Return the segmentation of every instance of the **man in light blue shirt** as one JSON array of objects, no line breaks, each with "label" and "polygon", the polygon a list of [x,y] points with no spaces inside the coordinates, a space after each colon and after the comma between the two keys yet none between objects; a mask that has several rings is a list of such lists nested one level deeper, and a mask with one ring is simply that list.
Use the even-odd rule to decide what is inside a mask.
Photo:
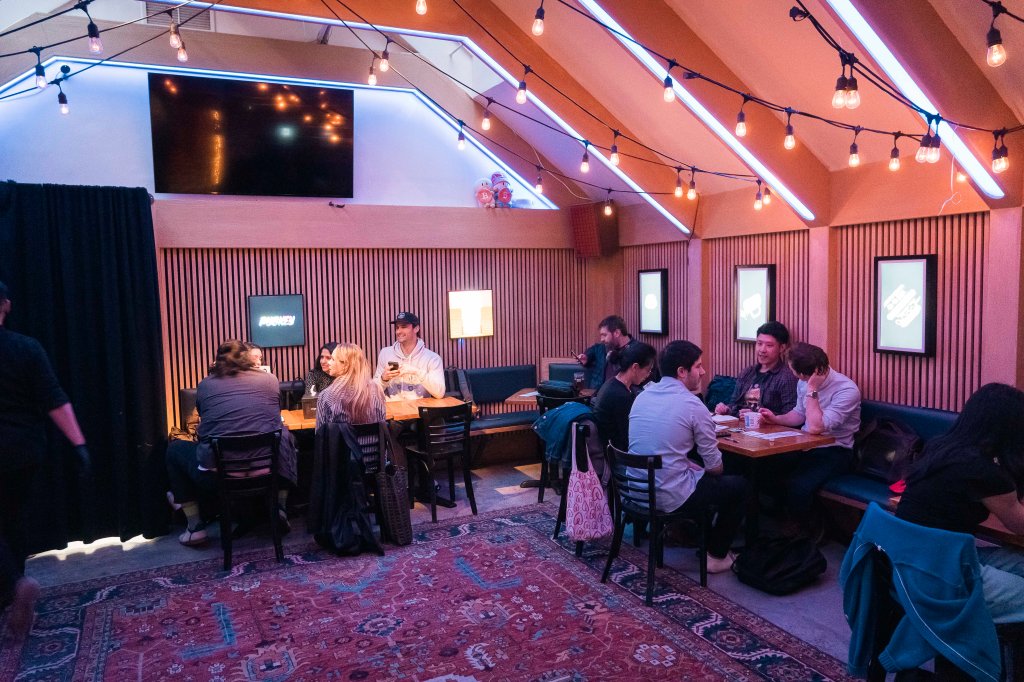
[{"label": "man in light blue shirt", "polygon": [[778,473],[788,473],[785,489],[787,506],[797,521],[806,525],[812,518],[812,506],[816,492],[829,479],[848,471],[853,461],[853,438],[860,425],[860,410],[861,396],[857,385],[850,379],[829,366],[829,359],[822,348],[804,343],[797,343],[790,351],[788,361],[793,372],[798,378],[796,407],[786,414],[776,415],[763,407],[760,411],[763,421],[795,427],[812,434],[826,434],[835,438],[835,444],[771,458],[771,468]]},{"label": "man in light blue shirt", "polygon": [[[662,455],[662,469],[656,472],[655,481],[659,511],[671,512],[681,509],[697,516],[706,506],[715,505],[718,511],[708,538],[708,570],[713,573],[728,570],[735,559],[729,549],[744,516],[749,485],[741,476],[723,476],[722,458],[710,413],[694,392],[699,389],[704,373],[701,349],[689,341],[673,341],[666,346],[659,356],[660,381],[650,384],[636,399],[629,415],[629,452],[635,455]],[[688,457],[695,447],[703,466]]]}]

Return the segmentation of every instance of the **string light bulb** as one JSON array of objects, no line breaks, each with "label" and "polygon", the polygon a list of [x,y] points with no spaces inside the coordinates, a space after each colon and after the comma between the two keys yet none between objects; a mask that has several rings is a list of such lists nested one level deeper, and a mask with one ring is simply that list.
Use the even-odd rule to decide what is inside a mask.
[{"label": "string light bulb", "polygon": [[931,164],[937,163],[941,157],[941,140],[939,134],[936,132],[932,137],[931,141],[926,154],[926,161]]},{"label": "string light bulb", "polygon": [[459,131],[457,141],[457,147],[459,151],[463,151],[466,146],[466,140],[463,128],[464,122],[459,119]]},{"label": "string light bulb", "polygon": [[683,196],[683,192],[681,174],[682,168],[677,166],[676,171],[677,175],[676,179],[676,183],[674,193],[675,197],[679,198]]},{"label": "string light bulb", "polygon": [[787,108],[786,113],[787,114],[784,143],[784,147],[786,150],[790,150],[794,149],[796,145],[796,141],[794,133],[794,128],[791,123],[792,111],[791,109]]},{"label": "string light bulb", "polygon": [[664,87],[663,94],[663,100],[667,103],[671,103],[675,101],[675,94],[673,80],[670,74],[672,69],[676,64],[674,60],[670,60],[667,67],[666,76],[663,82]]},{"label": "string light bulb", "polygon": [[956,181],[959,183],[966,183],[968,179],[967,174],[963,171],[964,170],[957,165],[955,175]]},{"label": "string light bulb", "polygon": [[369,74],[367,80],[368,85],[372,86],[376,86],[378,82],[375,67],[375,60],[371,60],[371,65],[369,69]]},{"label": "string light bulb", "polygon": [[172,21],[169,30],[169,44],[172,49],[177,49],[182,46],[182,42],[177,22]]},{"label": "string light bulb", "polygon": [[838,79],[837,78],[836,87],[832,99],[832,108],[839,109],[846,107],[846,101],[847,79],[845,75],[845,67],[844,71]]},{"label": "string light bulb", "polygon": [[931,140],[930,127],[929,131],[921,138],[919,146],[915,154],[915,161],[919,163],[927,163],[928,150],[932,141]]},{"label": "string light bulb", "polygon": [[524,77],[524,80],[521,80],[518,86],[518,89],[515,98],[516,102],[521,105],[526,103],[527,99],[527,87],[526,82]]},{"label": "string light bulb", "polygon": [[491,121],[489,113],[489,107],[494,100],[488,96],[481,125],[482,130],[487,131],[491,129]]},{"label": "string light bulb", "polygon": [[537,173],[538,173],[535,185],[534,187],[536,192],[539,194],[543,194],[543,186],[541,173],[542,169],[538,166],[537,169]]},{"label": "string light bulb", "polygon": [[386,44],[381,54],[379,68],[382,73],[389,71],[390,67],[389,56],[390,58],[389,47],[391,42],[389,38],[386,40]]},{"label": "string light bulb", "polygon": [[851,69],[851,75],[847,80],[847,86],[845,94],[845,107],[848,109],[855,109],[861,105],[861,97],[858,88],[858,83],[856,77],[852,75],[852,67]]},{"label": "string light bulb", "polygon": [[48,84],[47,82],[44,68],[41,63],[37,63],[35,67],[35,84],[38,89],[45,89]]},{"label": "string light bulb", "polygon": [[857,142],[857,138],[861,129],[857,126],[854,130],[854,137],[849,149],[850,155],[849,153],[848,163],[849,167],[856,167],[860,165],[859,149]]},{"label": "string light bulb", "polygon": [[580,166],[580,172],[584,173],[588,173],[590,169],[589,156],[587,147],[588,143],[584,141],[584,150]]},{"label": "string light bulb", "polygon": [[67,96],[61,90],[58,94],[57,100],[59,105],[59,110],[62,115],[69,115],[69,109]]},{"label": "string light bulb", "polygon": [[745,112],[741,109],[737,115],[737,120],[735,129],[735,133],[737,137],[745,137],[747,132],[747,128],[745,120]]},{"label": "string light bulb", "polygon": [[697,192],[693,173],[691,170],[691,178],[689,182],[687,193],[687,199],[691,201],[695,200],[697,196]]},{"label": "string light bulb", "polygon": [[543,36],[544,30],[544,20],[545,12],[543,6],[543,0],[541,0],[540,5],[536,11],[534,20],[531,29],[532,34],[537,37]]},{"label": "string light bulb", "polygon": [[184,63],[188,61],[188,54],[183,40],[181,44],[177,50],[176,55],[177,61]]},{"label": "string light bulb", "polygon": [[763,192],[763,205],[766,206],[770,205],[772,200],[772,194],[769,187],[766,185]]},{"label": "string light bulb", "polygon": [[761,187],[763,182],[759,179],[755,182],[757,182],[757,191],[755,197],[754,206],[754,210],[758,211],[762,210],[763,206],[763,195]]},{"label": "string light bulb", "polygon": [[901,166],[900,151],[897,142],[899,135],[894,136],[894,144],[890,154],[888,165],[889,170],[893,172],[898,171]]},{"label": "string light bulb", "polygon": [[986,35],[986,42],[987,46],[986,59],[987,64],[991,67],[997,67],[1006,62],[1007,54],[1002,42],[1001,34],[994,24],[999,15],[1007,11],[1001,3],[997,2],[989,2],[993,15],[989,30]]},{"label": "string light bulb", "polygon": [[102,39],[101,39],[99,30],[96,24],[90,20],[90,21],[87,27],[88,43],[88,48],[91,53],[96,54],[100,54],[103,49]]},{"label": "string light bulb", "polygon": [[620,157],[617,145],[617,139],[620,134],[616,129],[613,133],[613,140],[610,149],[610,162],[615,166],[619,166],[620,162]]},{"label": "string light bulb", "polygon": [[425,15],[427,12],[427,4],[426,0],[417,0],[415,6],[415,10],[417,14],[421,15]]},{"label": "string light bulb", "polygon": [[992,163],[991,165],[993,172],[999,174],[1004,172],[1009,168],[1008,155],[1008,150],[1005,144],[1005,130],[1001,130],[994,133],[994,145],[992,155]]},{"label": "string light bulb", "polygon": [[603,211],[605,217],[609,217],[613,215],[613,209],[611,197],[612,189],[607,189],[607,197],[604,203]]}]

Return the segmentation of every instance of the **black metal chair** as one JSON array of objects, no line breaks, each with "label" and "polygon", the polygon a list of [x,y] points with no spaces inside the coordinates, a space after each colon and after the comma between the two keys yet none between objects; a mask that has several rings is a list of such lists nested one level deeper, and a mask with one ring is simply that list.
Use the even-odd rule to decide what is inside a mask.
[{"label": "black metal chair", "polygon": [[374,422],[374,423],[351,425],[361,449],[363,480],[378,527],[384,529],[381,522],[382,514],[379,497],[377,493],[375,475],[379,472],[382,455],[388,446],[387,422]]},{"label": "black metal chair", "polygon": [[280,453],[281,430],[260,434],[236,436],[221,436],[210,439],[217,467],[217,476],[221,510],[220,517],[221,546],[224,552],[224,571],[230,570],[232,565],[232,521],[234,504],[237,499],[263,497],[268,510],[276,560],[280,563],[284,558],[279,523],[278,500],[278,464]]},{"label": "black metal chair", "polygon": [[[538,451],[542,466],[540,481],[538,485],[538,503],[543,502],[545,489],[550,486],[557,493],[561,492],[555,486],[550,468],[559,466],[547,460],[545,442],[538,437]],[[537,395],[538,412],[541,417],[548,411],[569,403],[578,403],[589,405],[591,400],[590,396],[577,396],[569,398],[559,398]]]},{"label": "black metal chair", "polygon": [[646,523],[649,530],[647,583],[645,603],[650,607],[653,603],[653,594],[655,582],[655,567],[663,567],[663,543],[666,524],[681,520],[694,520],[698,523],[700,582],[701,587],[707,586],[707,534],[710,523],[711,509],[704,509],[696,519],[691,512],[662,512],[657,510],[657,489],[655,483],[655,472],[662,468],[662,457],[658,455],[635,455],[626,453],[608,444],[606,461],[612,467],[611,490],[612,515],[615,528],[612,543],[601,581],[606,582],[609,576],[612,563],[619,554],[626,522]]},{"label": "black metal chair", "polygon": [[461,459],[464,481],[472,512],[477,515],[477,509],[470,472],[470,429],[473,407],[471,403],[450,407],[419,407],[418,443],[405,448],[411,464],[416,461],[422,467],[429,492],[432,521],[437,522],[437,498],[433,476],[434,465],[440,461],[447,461],[450,500],[454,502],[455,493],[454,472],[454,460]]}]

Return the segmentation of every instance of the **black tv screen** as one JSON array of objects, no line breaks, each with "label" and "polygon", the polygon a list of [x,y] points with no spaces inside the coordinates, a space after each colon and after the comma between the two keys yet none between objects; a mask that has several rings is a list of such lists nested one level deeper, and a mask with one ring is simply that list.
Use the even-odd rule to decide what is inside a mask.
[{"label": "black tv screen", "polygon": [[303,295],[275,295],[273,296],[248,296],[250,340],[261,347],[280,347],[304,345]]},{"label": "black tv screen", "polygon": [[149,88],[156,192],[166,193],[327,197],[353,197],[353,90],[337,89],[150,73]]}]

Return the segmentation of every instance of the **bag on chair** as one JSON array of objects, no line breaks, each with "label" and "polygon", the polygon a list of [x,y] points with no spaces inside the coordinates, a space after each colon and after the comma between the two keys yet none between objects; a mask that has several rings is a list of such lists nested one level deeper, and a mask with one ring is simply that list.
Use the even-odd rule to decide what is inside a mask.
[{"label": "bag on chair", "polygon": [[571,541],[582,541],[593,540],[610,535],[613,530],[612,519],[604,489],[592,466],[585,448],[576,448],[576,429],[572,429],[572,467],[565,493],[566,497],[566,534]]},{"label": "bag on chair", "polygon": [[395,544],[401,546],[412,543],[412,535],[408,483],[408,471],[406,466],[396,464],[394,454],[396,446],[391,440],[389,430],[383,427],[381,437],[386,439],[386,446],[380,447],[381,455],[380,467],[375,476],[381,513],[382,534]]}]

